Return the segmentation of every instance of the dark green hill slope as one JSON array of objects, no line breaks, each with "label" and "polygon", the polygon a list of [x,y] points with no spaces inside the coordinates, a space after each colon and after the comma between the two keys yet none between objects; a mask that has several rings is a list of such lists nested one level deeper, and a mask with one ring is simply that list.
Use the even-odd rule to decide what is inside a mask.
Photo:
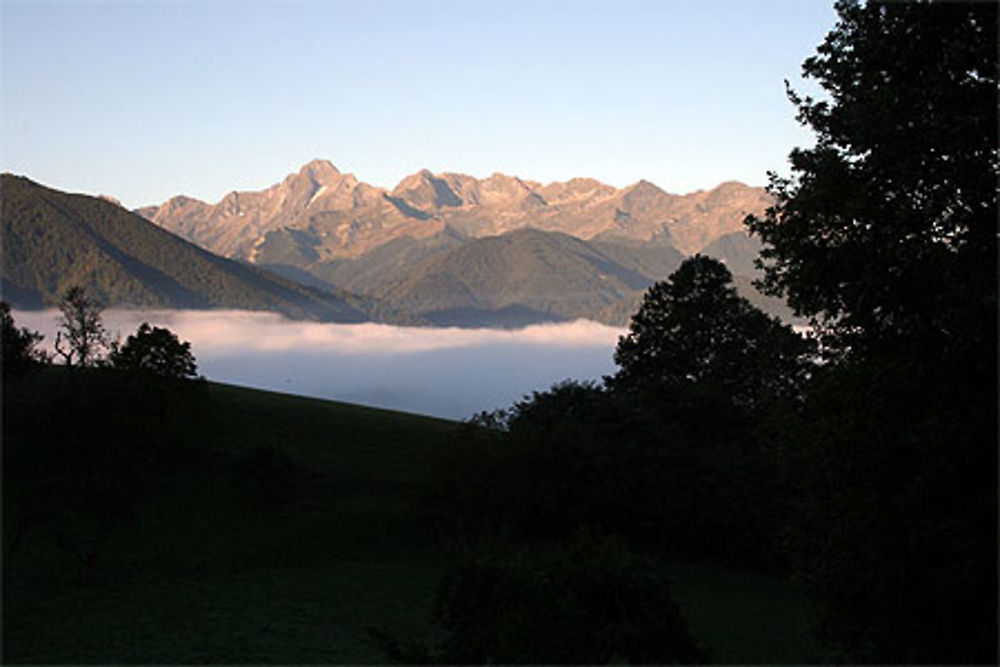
[{"label": "dark green hill slope", "polygon": [[475,239],[418,263],[400,280],[377,295],[400,309],[418,313],[437,324],[460,325],[484,323],[495,324],[520,324],[532,321],[563,320],[592,316],[611,303],[650,284],[649,278],[618,263],[583,240],[565,234],[528,229],[521,229],[499,236]]},{"label": "dark green hill slope", "polygon": [[368,319],[369,302],[343,293],[325,293],[266,272],[219,257],[193,245],[110,202],[89,196],[68,194],[42,186],[23,177],[3,173],[0,182],[0,199],[2,203],[2,287],[4,298],[23,308],[41,307],[56,302],[70,285],[86,285],[109,306],[188,308],[232,308],[275,311],[293,318],[352,322]]},{"label": "dark green hill slope", "polygon": [[437,419],[209,383],[194,383],[158,398],[154,388],[98,371],[70,377],[58,366],[3,388],[3,538],[3,662],[45,664],[113,663],[216,664],[264,663],[365,664],[380,662],[380,652],[366,641],[365,626],[421,630],[429,615],[432,594],[450,555],[437,545],[416,505],[426,478],[456,424]]},{"label": "dark green hill slope", "polygon": [[334,285],[349,292],[374,295],[383,294],[387,288],[403,280],[415,265],[436,255],[442,254],[467,242],[469,238],[447,227],[442,233],[419,239],[409,236],[395,238],[356,258],[317,262],[301,265],[264,263],[268,258],[263,252],[257,259],[257,264],[309,285],[310,279],[326,285]]}]

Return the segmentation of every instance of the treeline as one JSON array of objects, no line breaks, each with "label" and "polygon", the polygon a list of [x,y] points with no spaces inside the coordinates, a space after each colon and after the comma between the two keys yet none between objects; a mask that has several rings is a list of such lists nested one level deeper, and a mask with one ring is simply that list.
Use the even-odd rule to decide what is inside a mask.
[{"label": "treeline", "polygon": [[434,637],[407,641],[376,631],[389,658],[413,662],[692,662],[711,658],[710,649],[692,637],[670,601],[669,584],[656,578],[657,561],[678,559],[719,561],[789,571],[806,587],[814,605],[817,634],[828,646],[827,660],[870,663],[986,663],[997,662],[997,181],[1000,170],[997,137],[997,7],[982,3],[860,3],[838,2],[839,23],[802,70],[830,95],[819,100],[789,92],[801,122],[815,131],[816,145],[791,153],[792,178],[771,177],[774,206],[746,226],[764,242],[761,288],[786,300],[811,326],[802,337],[737,296],[723,264],[696,256],[648,292],[614,354],[619,370],[600,385],[568,382],[468,423],[427,495],[442,533],[458,540],[468,557],[438,590]]},{"label": "treeline", "polygon": [[81,367],[104,367],[168,379],[191,379],[197,377],[197,364],[188,342],[182,342],[169,329],[151,326],[145,322],[123,342],[110,339],[102,320],[103,305],[83,287],[76,286],[69,289],[59,303],[58,329],[54,343],[54,353],[49,353],[38,347],[44,337],[37,332],[16,326],[8,303],[0,301],[0,325],[2,329],[2,357],[0,365],[5,380],[13,380],[29,371],[59,360],[68,368]]}]

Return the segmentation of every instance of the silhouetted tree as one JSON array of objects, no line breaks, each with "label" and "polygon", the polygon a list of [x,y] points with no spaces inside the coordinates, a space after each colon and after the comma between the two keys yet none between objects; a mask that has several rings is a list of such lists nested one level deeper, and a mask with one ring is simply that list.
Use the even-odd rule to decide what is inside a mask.
[{"label": "silhouetted tree", "polygon": [[44,337],[40,334],[25,328],[17,328],[8,303],[0,301],[0,324],[2,324],[2,340],[0,340],[0,352],[2,352],[2,374],[6,376],[18,374],[31,367],[47,360],[46,354],[36,347]]},{"label": "silhouetted tree", "polygon": [[133,335],[128,336],[124,344],[113,349],[109,357],[113,368],[134,372],[149,373],[162,377],[178,379],[197,377],[197,367],[195,359],[190,350],[190,342],[181,342],[175,334],[166,328],[152,327],[144,321]]},{"label": "silhouetted tree", "polygon": [[[824,88],[828,96],[819,99],[788,92],[798,111],[798,120],[815,132],[815,146],[791,151],[792,178],[771,175],[770,192],[776,201],[763,218],[748,218],[749,229],[764,242],[765,287],[770,293],[787,295],[790,305],[800,314],[814,318],[828,350],[850,348],[855,356],[868,350],[895,353],[904,346],[921,354],[932,348],[935,355],[969,352],[977,356],[996,347],[998,126],[997,121],[997,8],[994,2],[867,2],[841,0],[836,6],[841,20],[801,69]],[[983,367],[994,377],[997,366],[983,359]]]},{"label": "silhouetted tree", "polygon": [[640,393],[676,410],[688,409],[707,402],[709,409],[722,410],[729,405],[747,413],[777,400],[797,396],[808,373],[812,344],[775,318],[769,317],[736,293],[730,272],[721,262],[709,257],[697,255],[688,259],[665,281],[657,283],[648,290],[638,311],[632,318],[628,334],[620,339],[614,355],[620,370],[608,381],[613,390]]},{"label": "silhouetted tree", "polygon": [[1000,165],[997,137],[997,4],[987,3],[838,1],[839,22],[802,69],[829,94],[821,100],[789,92],[801,122],[816,132],[816,146],[791,152],[792,178],[770,177],[775,204],[763,218],[748,218],[748,227],[764,241],[764,286],[814,321],[829,362],[816,376],[802,411],[791,415],[780,436],[781,460],[789,463],[789,479],[799,482],[803,502],[790,534],[791,553],[816,602],[822,634],[845,649],[847,660],[873,662],[997,663],[997,390],[997,184]]},{"label": "silhouetted tree", "polygon": [[90,297],[84,288],[76,286],[69,289],[59,305],[61,313],[55,346],[56,351],[63,359],[66,366],[95,366],[101,359],[104,351],[108,345],[108,338],[102,322],[103,306],[95,299]]}]

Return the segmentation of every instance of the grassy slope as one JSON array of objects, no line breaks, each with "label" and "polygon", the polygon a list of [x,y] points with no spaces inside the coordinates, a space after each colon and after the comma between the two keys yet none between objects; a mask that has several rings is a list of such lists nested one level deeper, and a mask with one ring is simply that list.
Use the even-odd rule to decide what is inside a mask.
[{"label": "grassy slope", "polygon": [[[99,567],[88,585],[81,585],[78,572],[41,531],[26,539],[14,556],[5,560],[4,662],[284,662],[379,662],[381,656],[365,639],[365,626],[389,627],[403,636],[424,634],[433,590],[451,558],[422,525],[416,502],[426,472],[434,465],[454,424],[434,419],[209,383],[198,407],[210,419],[174,419],[170,436],[218,454],[193,464],[163,467],[148,487],[137,518],[118,527],[109,538]],[[676,593],[696,633],[711,644],[719,661],[804,661],[816,656],[804,633],[804,601],[781,579],[703,565],[675,564]],[[233,481],[234,463],[262,444],[286,452],[297,466],[295,493],[280,502],[255,503],[255,495]],[[42,426],[27,416],[52,394],[44,376],[4,398],[5,502],[17,495],[19,481],[11,464],[34,445],[30,435]]]}]

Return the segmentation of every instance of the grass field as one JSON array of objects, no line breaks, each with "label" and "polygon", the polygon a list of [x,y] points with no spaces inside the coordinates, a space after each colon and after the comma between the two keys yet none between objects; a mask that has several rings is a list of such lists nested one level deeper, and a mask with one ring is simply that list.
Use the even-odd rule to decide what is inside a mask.
[{"label": "grass field", "polygon": [[[88,570],[56,543],[54,523],[30,531],[4,560],[3,660],[7,663],[379,663],[383,657],[365,636],[368,626],[389,629],[401,636],[425,636],[434,589],[453,558],[421,517],[419,498],[430,470],[439,462],[456,424],[436,419],[209,383],[197,396],[198,406],[173,406],[166,435],[196,454],[180,461],[161,460],[137,477],[139,504],[131,515],[100,529],[100,560]],[[695,634],[709,645],[719,662],[809,662],[820,657],[807,632],[808,610],[802,597],[782,578],[704,564],[671,563],[676,596]],[[53,377],[43,377],[4,389],[4,530],[7,537],[28,487],[44,468],[37,445],[52,418]]]}]

